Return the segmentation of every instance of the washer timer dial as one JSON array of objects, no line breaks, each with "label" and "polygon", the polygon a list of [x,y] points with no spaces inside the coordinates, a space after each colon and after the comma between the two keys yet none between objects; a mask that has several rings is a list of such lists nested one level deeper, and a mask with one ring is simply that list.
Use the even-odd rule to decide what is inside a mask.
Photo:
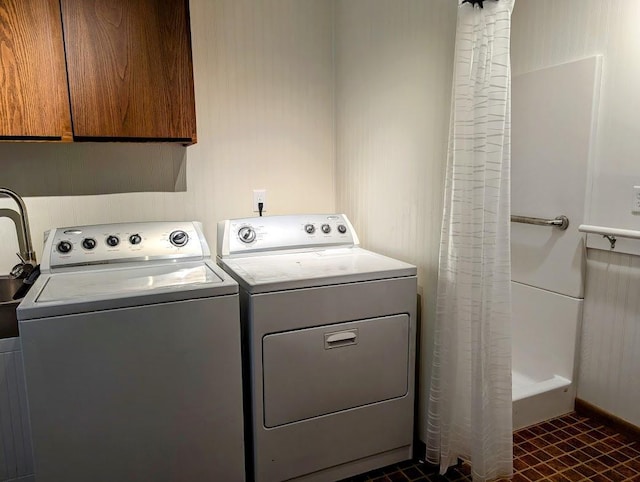
[{"label": "washer timer dial", "polygon": [[58,243],[56,248],[59,253],[65,254],[69,253],[72,249],[72,245],[69,241],[65,241],[63,240]]},{"label": "washer timer dial", "polygon": [[186,245],[189,239],[188,235],[185,231],[181,230],[177,230],[172,232],[169,236],[169,241],[170,239],[171,244],[177,247],[182,247]]},{"label": "washer timer dial", "polygon": [[238,236],[241,242],[246,243],[246,244],[250,243],[254,241],[256,237],[256,233],[254,229],[252,227],[248,226],[242,226],[238,231]]}]

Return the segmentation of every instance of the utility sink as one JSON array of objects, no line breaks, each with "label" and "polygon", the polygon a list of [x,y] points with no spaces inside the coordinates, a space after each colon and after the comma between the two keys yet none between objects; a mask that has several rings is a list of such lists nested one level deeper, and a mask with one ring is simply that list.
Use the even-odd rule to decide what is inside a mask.
[{"label": "utility sink", "polygon": [[12,300],[14,294],[22,284],[22,280],[12,279],[6,276],[0,276],[0,339],[18,336],[18,324],[16,314],[16,309],[21,300]]}]

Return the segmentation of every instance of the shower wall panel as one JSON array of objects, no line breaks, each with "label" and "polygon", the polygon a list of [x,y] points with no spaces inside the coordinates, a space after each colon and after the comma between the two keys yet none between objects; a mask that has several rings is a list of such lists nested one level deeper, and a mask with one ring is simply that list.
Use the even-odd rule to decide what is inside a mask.
[{"label": "shower wall panel", "polygon": [[548,218],[564,215],[570,219],[568,230],[526,224],[512,223],[512,280],[576,298],[583,298],[584,260],[583,235],[577,231],[579,224],[583,223],[592,143],[596,114],[595,106],[598,97],[601,59],[596,56],[585,59],[514,76],[512,87],[512,214],[524,216]]}]

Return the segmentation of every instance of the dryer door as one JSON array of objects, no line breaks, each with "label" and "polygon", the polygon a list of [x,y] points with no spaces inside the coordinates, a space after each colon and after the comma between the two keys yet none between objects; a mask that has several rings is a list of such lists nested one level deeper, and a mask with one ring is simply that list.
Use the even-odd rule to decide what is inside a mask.
[{"label": "dryer door", "polygon": [[266,427],[273,427],[378,402],[406,396],[409,384],[409,316],[404,314],[330,325],[267,335],[263,340],[264,423]]}]

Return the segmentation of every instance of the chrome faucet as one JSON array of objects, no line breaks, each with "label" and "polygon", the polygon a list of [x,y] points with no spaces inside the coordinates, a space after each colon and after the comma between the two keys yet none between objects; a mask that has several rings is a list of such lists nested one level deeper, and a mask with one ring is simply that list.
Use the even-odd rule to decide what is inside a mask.
[{"label": "chrome faucet", "polygon": [[[15,266],[12,271],[12,277],[23,277],[21,274],[28,275],[31,270],[36,263],[36,259],[30,234],[27,212],[25,203],[19,195],[10,189],[0,187],[0,195],[4,195],[12,198],[18,207],[20,217],[18,222],[9,215],[16,225],[17,236],[22,252],[17,254],[22,263]],[[21,239],[24,242],[20,243]]]}]

